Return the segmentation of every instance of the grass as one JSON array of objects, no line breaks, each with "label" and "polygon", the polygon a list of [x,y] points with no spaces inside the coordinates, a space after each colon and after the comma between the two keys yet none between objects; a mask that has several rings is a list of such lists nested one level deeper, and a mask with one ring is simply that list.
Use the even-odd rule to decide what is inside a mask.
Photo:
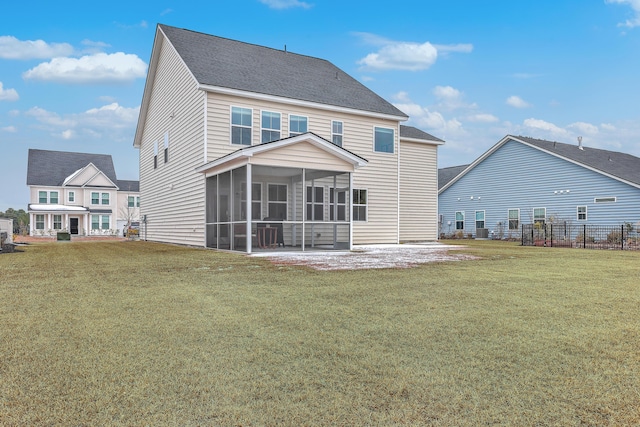
[{"label": "grass", "polygon": [[423,265],[419,268],[322,272],[302,267],[276,266],[261,258],[143,242],[78,242],[29,245],[20,253],[0,255],[0,425],[123,425],[240,426],[287,425],[623,426],[640,425],[640,253],[521,247],[511,243],[463,241],[480,260]]}]

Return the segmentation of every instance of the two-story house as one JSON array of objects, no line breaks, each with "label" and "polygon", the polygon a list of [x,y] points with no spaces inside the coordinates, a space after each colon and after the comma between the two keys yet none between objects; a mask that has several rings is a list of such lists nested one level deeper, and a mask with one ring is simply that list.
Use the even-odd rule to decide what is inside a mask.
[{"label": "two-story house", "polygon": [[139,182],[117,180],[111,155],[29,149],[28,156],[27,183],[30,189],[30,203],[28,207],[30,218],[30,236],[48,236],[63,230],[67,231],[72,235],[120,235],[124,227],[133,221],[139,221],[140,201]]},{"label": "two-story house", "polygon": [[134,142],[140,153],[140,190],[144,200],[142,234],[150,240],[251,252],[253,248],[349,248],[354,244],[437,240],[437,147],[444,142],[416,128],[400,125],[409,117],[327,60],[325,60],[158,24]]}]

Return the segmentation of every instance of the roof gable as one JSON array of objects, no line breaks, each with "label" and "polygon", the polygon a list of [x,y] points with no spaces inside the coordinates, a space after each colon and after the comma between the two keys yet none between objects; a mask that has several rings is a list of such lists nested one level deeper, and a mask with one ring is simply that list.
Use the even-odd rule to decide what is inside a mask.
[{"label": "roof gable", "polygon": [[90,177],[82,178],[82,172],[92,170],[91,168],[85,169],[90,165],[102,174],[110,182],[109,186],[114,186],[117,180],[111,155],[82,153],[29,149],[28,156],[27,179],[27,185],[57,186],[69,185],[69,180],[76,182],[75,180],[91,179]]},{"label": "roof gable", "polygon": [[400,138],[403,140],[437,143],[438,145],[442,145],[445,141],[434,136],[415,127],[411,126],[404,125],[400,125]]},{"label": "roof gable", "polygon": [[444,185],[439,188],[439,193],[447,189],[506,143],[510,141],[526,145],[533,148],[583,167],[625,183],[640,188],[640,158],[624,153],[579,146],[552,141],[542,140],[528,137],[507,135],[470,165],[465,168]]},{"label": "roof gable", "polygon": [[328,61],[321,59],[242,42],[160,24],[157,29],[166,37],[200,85],[231,89],[249,93],[260,94],[392,116],[402,120],[407,118],[406,114]]}]

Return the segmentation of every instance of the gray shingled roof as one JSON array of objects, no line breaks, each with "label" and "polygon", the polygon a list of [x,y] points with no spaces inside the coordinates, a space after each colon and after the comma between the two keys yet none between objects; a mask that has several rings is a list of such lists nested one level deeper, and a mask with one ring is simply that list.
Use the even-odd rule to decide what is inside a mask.
[{"label": "gray shingled roof", "polygon": [[428,140],[438,142],[444,142],[443,140],[436,137],[430,134],[412,126],[400,125],[400,137],[415,139]]},{"label": "gray shingled roof", "polygon": [[510,135],[509,137],[535,146],[565,158],[621,179],[635,184],[640,185],[640,158],[636,157],[632,155],[618,152],[587,147],[583,146],[583,149],[579,149],[578,144],[567,144],[558,142],[536,139],[528,137]]},{"label": "gray shingled roof", "polygon": [[140,192],[139,191],[139,181],[135,180],[117,180],[117,185],[120,191]]},{"label": "gray shingled roof", "polygon": [[321,59],[219,37],[184,29],[158,24],[159,28],[167,37],[187,66],[200,84],[227,88],[352,109],[403,117],[407,115],[328,61]]},{"label": "gray shingled roof", "polygon": [[444,168],[438,169],[438,189],[442,188],[442,187],[448,183],[469,166],[468,164],[466,165],[455,166]]},{"label": "gray shingled roof", "polygon": [[28,156],[27,185],[61,186],[66,178],[75,172],[91,163],[103,172],[115,184],[117,180],[111,155],[54,151],[33,149],[29,149]]}]

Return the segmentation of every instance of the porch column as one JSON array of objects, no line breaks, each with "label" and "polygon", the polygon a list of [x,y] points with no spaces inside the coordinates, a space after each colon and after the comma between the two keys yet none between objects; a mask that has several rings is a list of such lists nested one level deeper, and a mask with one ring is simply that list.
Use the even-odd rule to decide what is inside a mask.
[{"label": "porch column", "polygon": [[[348,196],[349,200],[349,212],[347,213],[349,220],[349,250],[353,250],[353,216],[352,218],[353,210],[353,194],[352,190],[353,186],[353,175],[350,171],[349,176],[349,192]],[[367,201],[368,203],[368,198]]]},{"label": "porch column", "polygon": [[245,231],[246,239],[246,250],[247,254],[252,254],[252,164],[247,162],[246,169],[246,197],[247,199],[245,205],[246,213],[245,211],[246,221],[246,233]]},{"label": "porch column", "polygon": [[302,168],[302,229],[301,244],[303,253],[305,250],[305,234],[306,212],[306,168]]}]

